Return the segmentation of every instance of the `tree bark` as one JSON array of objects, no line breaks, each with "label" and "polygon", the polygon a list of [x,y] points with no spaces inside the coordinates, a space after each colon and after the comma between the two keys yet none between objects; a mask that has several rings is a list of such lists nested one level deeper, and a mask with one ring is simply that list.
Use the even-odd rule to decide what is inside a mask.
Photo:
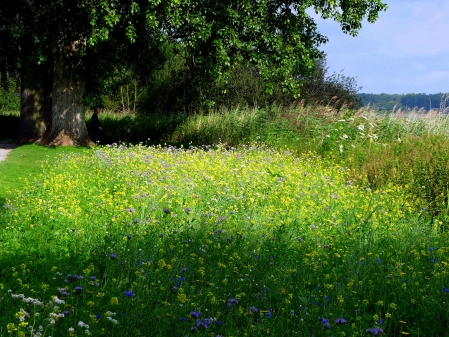
[{"label": "tree bark", "polygon": [[43,83],[38,80],[39,76],[33,66],[30,56],[32,53],[32,47],[33,45],[31,36],[27,36],[22,39],[21,44],[21,97],[20,118],[18,131],[13,141],[18,144],[27,143],[32,143],[41,138],[45,131],[47,126],[44,106],[45,101],[44,96]]},{"label": "tree bark", "polygon": [[93,144],[89,137],[87,128],[85,122],[85,107],[83,106],[82,99],[85,89],[85,79],[80,73],[74,60],[74,56],[79,52],[81,43],[75,42],[64,49],[54,70],[51,113],[51,119],[49,127],[38,143],[45,145],[85,146]]}]

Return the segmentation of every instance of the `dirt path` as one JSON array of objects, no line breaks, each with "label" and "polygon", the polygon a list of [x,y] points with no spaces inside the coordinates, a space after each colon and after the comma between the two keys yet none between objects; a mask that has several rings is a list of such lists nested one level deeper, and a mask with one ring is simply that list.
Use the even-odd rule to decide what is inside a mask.
[{"label": "dirt path", "polygon": [[1,141],[0,142],[0,161],[1,161],[5,160],[7,155],[12,149],[16,148],[16,145],[14,144],[9,143]]}]

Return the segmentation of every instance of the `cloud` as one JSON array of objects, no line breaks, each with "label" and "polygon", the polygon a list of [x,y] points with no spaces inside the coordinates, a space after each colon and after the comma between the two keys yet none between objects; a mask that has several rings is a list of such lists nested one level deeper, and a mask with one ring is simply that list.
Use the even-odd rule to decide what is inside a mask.
[{"label": "cloud", "polygon": [[430,93],[449,92],[449,0],[434,0],[430,1],[418,0],[397,0],[390,2],[388,11],[379,13],[378,21],[372,25],[365,21],[357,37],[353,37],[343,33],[338,23],[328,20],[322,20],[312,11],[307,12],[316,20],[320,32],[329,38],[329,42],[320,48],[327,54],[327,63],[331,71],[339,71],[344,69],[344,74],[348,76],[357,77],[358,84],[363,87],[362,92],[382,93],[380,92],[395,93],[420,92]]}]

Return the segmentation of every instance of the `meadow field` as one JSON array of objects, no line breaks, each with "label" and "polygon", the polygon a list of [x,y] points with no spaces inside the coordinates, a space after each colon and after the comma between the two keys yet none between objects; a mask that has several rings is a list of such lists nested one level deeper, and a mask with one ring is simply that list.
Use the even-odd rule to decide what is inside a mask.
[{"label": "meadow field", "polygon": [[[377,115],[365,110],[334,110],[329,107],[293,107],[287,110],[234,110],[201,115],[170,117],[169,122],[159,119],[162,138],[146,135],[153,143],[124,144],[118,141],[92,148],[49,149],[27,144],[18,148],[0,166],[0,173],[13,177],[0,190],[5,202],[0,213],[0,336],[380,336],[446,336],[449,329],[449,253],[447,228],[449,216],[448,120],[442,113]],[[117,122],[121,116],[103,115],[105,132]],[[126,116],[123,125],[140,125],[138,116]],[[122,135],[140,133],[131,128]],[[19,158],[35,158],[25,162]]]}]

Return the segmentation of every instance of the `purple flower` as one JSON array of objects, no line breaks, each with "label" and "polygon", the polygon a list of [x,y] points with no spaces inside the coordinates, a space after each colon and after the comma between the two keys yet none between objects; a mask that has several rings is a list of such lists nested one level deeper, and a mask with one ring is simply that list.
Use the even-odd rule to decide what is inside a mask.
[{"label": "purple flower", "polygon": [[237,299],[232,298],[228,299],[227,304],[228,308],[229,307],[235,304],[237,305],[239,302]]},{"label": "purple flower", "polygon": [[330,329],[330,326],[328,320],[323,317],[320,317],[320,322],[324,325],[322,326],[326,329]]},{"label": "purple flower", "polygon": [[90,276],[89,279],[91,281],[96,281],[96,276]]},{"label": "purple flower", "polygon": [[116,258],[116,254],[111,254],[110,257],[111,260],[115,260]]},{"label": "purple flower", "polygon": [[186,208],[184,209],[185,213],[189,214],[191,210],[189,209],[191,208]]},{"label": "purple flower", "polygon": [[315,228],[316,230],[316,226],[314,225],[310,225],[310,227],[309,225],[310,229],[314,230]]},{"label": "purple flower", "polygon": [[165,214],[170,214],[171,213],[170,209],[166,208],[164,208],[163,211]]},{"label": "purple flower", "polygon": [[181,271],[183,272],[187,272],[188,270],[188,268],[182,268]]},{"label": "purple flower", "polygon": [[197,319],[200,315],[201,314],[197,311],[192,311],[191,313],[190,311],[190,316],[195,319]]},{"label": "purple flower", "polygon": [[75,286],[75,292],[77,293],[81,293],[83,289],[81,286],[77,286],[76,288]]},{"label": "purple flower", "polygon": [[128,240],[132,239],[132,235],[130,234],[127,236]]},{"label": "purple flower", "polygon": [[335,320],[335,324],[339,325],[340,324],[347,324],[347,320],[344,318],[338,318]]},{"label": "purple flower", "polygon": [[372,334],[374,336],[378,336],[378,335],[383,333],[384,332],[383,329],[377,327],[375,328],[370,328],[366,329],[366,332]]},{"label": "purple flower", "polygon": [[250,306],[250,311],[253,313],[258,313],[259,309],[253,306],[251,308]]},{"label": "purple flower", "polygon": [[70,311],[66,310],[67,311],[63,311],[62,314],[65,316],[63,317],[67,317],[70,313]]}]

